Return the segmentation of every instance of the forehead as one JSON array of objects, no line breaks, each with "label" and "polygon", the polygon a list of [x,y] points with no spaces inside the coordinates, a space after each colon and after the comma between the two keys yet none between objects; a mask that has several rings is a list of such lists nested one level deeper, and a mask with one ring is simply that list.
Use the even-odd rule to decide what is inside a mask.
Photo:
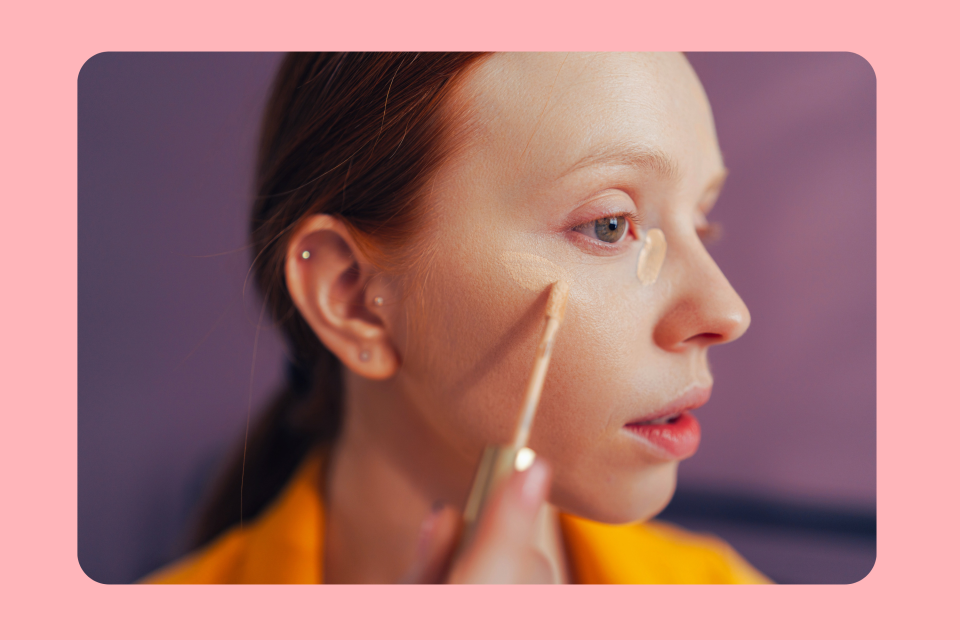
[{"label": "forehead", "polygon": [[500,53],[488,58],[465,83],[464,91],[481,132],[477,151],[487,167],[509,175],[516,184],[549,182],[593,160],[611,160],[645,150],[674,165],[683,183],[699,183],[722,168],[709,104],[695,73],[681,54],[614,53]]}]

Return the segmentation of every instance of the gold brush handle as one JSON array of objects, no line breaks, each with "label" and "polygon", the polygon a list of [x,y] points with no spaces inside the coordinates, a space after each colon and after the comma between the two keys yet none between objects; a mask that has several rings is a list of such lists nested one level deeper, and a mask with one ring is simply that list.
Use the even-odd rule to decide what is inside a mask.
[{"label": "gold brush handle", "polygon": [[540,339],[532,370],[516,424],[513,443],[508,445],[491,445],[486,447],[477,470],[463,514],[464,527],[455,556],[460,555],[476,534],[476,527],[491,494],[511,473],[517,463],[518,453],[524,449],[528,441],[539,402],[556,335],[563,317],[569,288],[564,280],[552,284],[546,307],[547,322]]},{"label": "gold brush handle", "polygon": [[528,385],[515,427],[513,444],[515,451],[525,447],[529,439],[533,422],[539,403],[556,336],[561,322],[555,318],[550,318],[543,332],[531,374],[528,380]]},{"label": "gold brush handle", "polygon": [[515,465],[518,449],[512,445],[491,445],[486,447],[480,461],[464,511],[464,528],[458,545],[457,556],[461,553],[472,540],[476,533],[477,524],[491,494],[500,483],[509,476]]}]

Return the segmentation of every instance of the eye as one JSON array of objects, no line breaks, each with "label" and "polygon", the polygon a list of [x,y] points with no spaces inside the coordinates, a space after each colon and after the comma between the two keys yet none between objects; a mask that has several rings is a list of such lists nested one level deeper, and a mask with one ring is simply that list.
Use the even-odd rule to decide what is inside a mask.
[{"label": "eye", "polygon": [[706,222],[697,228],[698,235],[704,245],[710,245],[718,241],[723,236],[723,229],[719,222],[712,221],[710,222]]},{"label": "eye", "polygon": [[601,218],[579,226],[576,229],[584,234],[606,243],[613,244],[619,241],[625,234],[629,227],[629,223],[626,216],[611,217]]}]

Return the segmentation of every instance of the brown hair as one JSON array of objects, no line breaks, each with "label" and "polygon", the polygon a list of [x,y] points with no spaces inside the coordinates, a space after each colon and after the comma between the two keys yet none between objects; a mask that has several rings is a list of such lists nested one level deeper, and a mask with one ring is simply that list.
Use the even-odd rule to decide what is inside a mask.
[{"label": "brown hair", "polygon": [[250,231],[254,255],[253,268],[265,304],[286,337],[291,352],[287,388],[282,390],[250,429],[248,440],[232,454],[200,515],[194,545],[202,546],[231,526],[257,514],[282,488],[303,456],[318,443],[334,440],[340,427],[343,386],[340,361],[325,348],[295,308],[286,287],[284,272],[287,242],[296,224],[307,215],[321,212],[336,215],[348,226],[360,246],[382,265],[401,257],[411,248],[415,218],[422,209],[425,186],[443,160],[449,156],[465,122],[452,108],[451,93],[463,73],[485,54],[465,53],[288,53],[279,69],[264,113],[256,174],[256,195],[252,210]]}]

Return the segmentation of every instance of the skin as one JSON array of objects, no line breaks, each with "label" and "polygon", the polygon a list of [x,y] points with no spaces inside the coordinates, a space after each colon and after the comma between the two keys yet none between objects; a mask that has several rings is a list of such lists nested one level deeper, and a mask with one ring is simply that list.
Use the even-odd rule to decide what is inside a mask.
[{"label": "skin", "polygon": [[[311,216],[299,227],[288,248],[287,279],[295,304],[322,340],[348,369],[345,429],[332,454],[325,487],[328,511],[324,577],[331,582],[394,582],[404,578],[473,581],[531,581],[545,578],[543,562],[529,561],[532,537],[553,525],[534,522],[543,496],[559,509],[602,522],[623,523],[651,518],[665,506],[674,491],[678,460],[667,459],[623,426],[656,413],[690,392],[706,394],[712,385],[707,348],[738,338],[749,325],[749,312],[699,239],[725,174],[708,101],[687,59],[678,54],[496,54],[472,70],[455,97],[472,116],[472,143],[451,158],[431,181],[421,236],[424,253],[408,271],[385,273],[368,261],[342,224],[328,215]],[[568,277],[570,295],[530,441],[539,462],[505,488],[486,530],[450,574],[437,573],[455,533],[453,510],[462,508],[480,452],[487,443],[509,441],[541,331],[549,282],[518,282],[502,257],[520,252],[551,261]],[[644,287],[636,273],[643,228],[662,229],[669,247],[658,281]],[[605,244],[592,233],[592,220],[621,215],[634,219],[622,240]],[[563,566],[558,544],[546,543],[540,553]],[[454,508],[430,517],[430,506],[439,501]],[[510,519],[526,524],[507,534]],[[508,566],[484,575],[483,567]]]}]

